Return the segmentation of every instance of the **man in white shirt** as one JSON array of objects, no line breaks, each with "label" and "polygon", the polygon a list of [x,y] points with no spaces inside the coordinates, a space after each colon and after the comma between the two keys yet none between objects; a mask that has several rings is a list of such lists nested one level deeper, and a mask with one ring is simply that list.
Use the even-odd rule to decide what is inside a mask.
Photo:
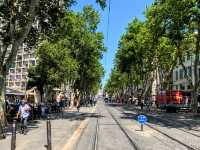
[{"label": "man in white shirt", "polygon": [[28,106],[27,101],[23,100],[22,99],[21,106],[20,104],[19,109],[17,115],[17,117],[18,119],[20,115],[21,128],[22,134],[26,134],[27,124],[28,119],[30,115],[30,111],[31,109],[29,105]]}]

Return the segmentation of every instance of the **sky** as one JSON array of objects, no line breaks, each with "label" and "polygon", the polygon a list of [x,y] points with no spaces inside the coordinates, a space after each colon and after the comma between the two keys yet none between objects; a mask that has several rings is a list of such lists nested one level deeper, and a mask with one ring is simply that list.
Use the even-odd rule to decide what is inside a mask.
[{"label": "sky", "polygon": [[110,0],[111,5],[110,6],[110,15],[109,19],[110,23],[108,27],[108,12],[109,8],[108,7],[103,10],[101,9],[99,5],[95,3],[95,0],[78,0],[76,4],[71,8],[76,11],[80,11],[82,10],[84,6],[89,4],[91,5],[99,12],[101,21],[97,30],[104,33],[104,41],[105,45],[107,48],[107,52],[105,52],[102,60],[101,61],[104,67],[105,71],[105,75],[103,79],[102,80],[103,85],[106,85],[105,84],[108,79],[112,69],[114,65],[114,60],[116,52],[118,47],[118,43],[121,37],[126,30],[127,27],[130,22],[136,17],[142,20],[144,20],[145,19],[144,14],[145,9],[152,4],[154,0]]}]

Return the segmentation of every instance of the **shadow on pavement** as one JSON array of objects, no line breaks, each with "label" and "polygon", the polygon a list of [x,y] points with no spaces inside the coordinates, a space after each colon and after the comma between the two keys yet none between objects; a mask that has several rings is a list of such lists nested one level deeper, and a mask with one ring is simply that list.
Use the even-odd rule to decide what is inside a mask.
[{"label": "shadow on pavement", "polygon": [[119,104],[113,103],[115,104],[106,104],[110,107],[113,107],[119,110],[122,114],[121,119],[129,119],[133,120],[133,119],[137,121],[137,117],[139,114],[143,114],[147,116],[148,118],[148,123],[149,123],[169,128],[184,128],[188,130],[200,131],[200,114],[196,115],[193,114],[188,112],[168,113],[160,111],[153,111],[149,112],[144,109],[144,111],[141,111],[138,107],[131,105]]},{"label": "shadow on pavement", "polygon": [[[77,111],[73,111],[67,112],[66,110],[63,114],[61,113],[53,113],[48,115],[50,120],[62,120],[60,119],[65,120],[73,121],[80,120],[84,120],[88,118],[100,118],[105,116],[98,115],[97,113],[80,112],[82,111],[78,112]],[[29,120],[28,125],[28,132],[35,129],[39,128],[42,123],[43,122],[47,120],[47,118],[42,118],[44,119],[33,120]],[[6,132],[6,136],[11,135],[12,133],[12,124],[8,124],[8,125],[5,130]],[[18,120],[16,125],[17,127],[17,133],[20,133],[20,123]]]},{"label": "shadow on pavement", "polygon": [[105,117],[100,115],[99,115],[96,113],[91,113],[81,112],[74,111],[70,112],[64,112],[63,117],[62,114],[56,115],[51,116],[50,119],[52,120],[63,119],[67,120],[66,119],[71,121],[78,120],[85,120],[87,118],[96,118]]}]

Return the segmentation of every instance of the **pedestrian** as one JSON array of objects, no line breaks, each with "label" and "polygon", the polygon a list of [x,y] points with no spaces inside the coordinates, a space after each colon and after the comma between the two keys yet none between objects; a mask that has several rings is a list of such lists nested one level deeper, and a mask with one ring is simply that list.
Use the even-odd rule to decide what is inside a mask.
[{"label": "pedestrian", "polygon": [[61,105],[61,95],[60,94],[62,93],[59,93],[56,98],[56,111],[58,114],[61,110],[60,103]]},{"label": "pedestrian", "polygon": [[95,106],[97,102],[97,98],[94,98],[94,106]]},{"label": "pedestrian", "polygon": [[89,98],[90,106],[93,106],[93,100],[91,96]]},{"label": "pedestrian", "polygon": [[74,99],[74,101],[76,104],[75,105],[77,109],[78,113],[80,109],[80,103],[78,95],[76,95]]},{"label": "pedestrian", "polygon": [[47,113],[46,115],[47,110],[47,106],[43,103],[41,105],[41,116],[44,120],[47,116]]},{"label": "pedestrian", "polygon": [[28,105],[26,100],[24,98],[21,102],[21,106],[20,104],[19,109],[17,114],[17,118],[21,117],[20,118],[21,128],[21,132],[22,134],[26,134],[27,132],[27,125],[28,119],[30,115],[30,113],[31,107]]}]

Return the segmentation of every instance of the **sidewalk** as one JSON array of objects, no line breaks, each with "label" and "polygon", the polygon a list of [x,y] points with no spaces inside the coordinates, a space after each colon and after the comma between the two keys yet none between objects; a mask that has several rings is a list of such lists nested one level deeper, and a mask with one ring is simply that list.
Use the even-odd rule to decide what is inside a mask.
[{"label": "sidewalk", "polygon": [[[81,123],[82,121],[91,116],[91,113],[94,108],[95,107],[81,107],[80,112],[77,112],[75,108],[69,110],[65,110],[63,119],[60,118],[56,119],[56,118],[51,120],[52,132],[52,149],[55,150],[61,150],[71,136]],[[16,149],[17,150],[45,150],[47,149],[43,146],[47,144],[46,135],[46,121],[44,120],[36,120],[29,125],[29,131],[26,136],[18,133],[17,132]],[[0,149],[5,150],[10,150],[11,134],[10,132],[6,139],[0,140]]]}]

